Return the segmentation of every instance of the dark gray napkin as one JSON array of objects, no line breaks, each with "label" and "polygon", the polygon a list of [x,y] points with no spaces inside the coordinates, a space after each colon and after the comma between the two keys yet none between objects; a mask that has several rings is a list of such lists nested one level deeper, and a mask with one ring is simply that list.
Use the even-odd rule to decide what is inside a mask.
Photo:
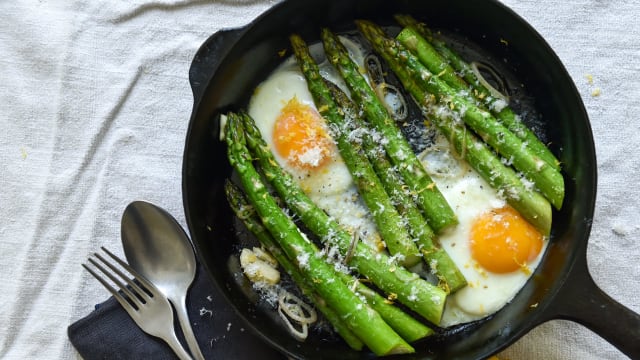
[{"label": "dark gray napkin", "polygon": [[[286,358],[268,346],[248,329],[208,278],[203,269],[199,267],[187,300],[189,317],[203,354],[206,359],[265,359],[282,360]],[[115,299],[111,297],[104,302],[97,305],[94,311],[68,327],[68,335],[71,342],[85,360],[99,359],[177,359],[170,348],[162,340],[146,334],[140,329]],[[176,321],[176,331],[182,343],[188,349]]]}]

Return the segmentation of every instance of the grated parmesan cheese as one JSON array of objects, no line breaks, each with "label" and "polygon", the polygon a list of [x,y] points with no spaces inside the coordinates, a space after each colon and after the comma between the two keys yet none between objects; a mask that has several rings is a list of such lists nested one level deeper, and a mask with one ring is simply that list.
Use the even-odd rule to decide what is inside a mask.
[{"label": "grated parmesan cheese", "polygon": [[301,153],[296,153],[294,155],[299,163],[313,167],[317,167],[321,163],[324,158],[323,150],[320,146],[315,146],[304,149],[305,151]]}]

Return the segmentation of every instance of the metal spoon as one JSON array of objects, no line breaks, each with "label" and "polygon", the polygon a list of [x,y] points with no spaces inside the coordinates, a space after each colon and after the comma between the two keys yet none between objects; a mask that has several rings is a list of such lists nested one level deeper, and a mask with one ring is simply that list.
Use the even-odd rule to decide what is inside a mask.
[{"label": "metal spoon", "polygon": [[196,267],[196,260],[193,248],[187,235],[178,222],[165,210],[147,202],[137,201],[128,205],[124,212],[121,223],[121,233],[124,252],[130,266],[140,273],[158,288],[169,300],[175,308],[179,322],[191,353],[198,360],[204,359],[189,321],[186,304],[187,292],[195,277]]}]

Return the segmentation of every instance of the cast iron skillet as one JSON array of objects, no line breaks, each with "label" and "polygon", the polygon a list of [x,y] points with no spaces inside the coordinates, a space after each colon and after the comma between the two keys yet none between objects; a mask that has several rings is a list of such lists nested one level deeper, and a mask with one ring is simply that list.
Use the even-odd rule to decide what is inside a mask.
[{"label": "cast iron skillet", "polygon": [[337,32],[354,30],[353,20],[359,18],[371,19],[383,25],[391,25],[393,13],[408,13],[449,34],[465,47],[482,49],[486,61],[510,72],[519,82],[542,120],[541,130],[562,162],[566,186],[566,198],[562,210],[554,213],[550,245],[537,271],[513,301],[491,318],[466,326],[460,326],[415,345],[417,353],[403,358],[437,359],[476,359],[485,358],[509,345],[538,325],[551,319],[569,319],[587,326],[632,358],[640,358],[640,317],[605,294],[597,287],[587,269],[586,252],[596,194],[596,161],[590,124],[579,94],[562,64],[544,40],[520,17],[496,1],[451,0],[447,1],[315,0],[311,1],[285,1],[275,6],[252,23],[242,28],[218,32],[208,39],[195,56],[189,73],[195,100],[185,148],[183,171],[183,195],[187,221],[199,258],[218,287],[249,328],[282,353],[295,358],[335,358],[356,359],[373,357],[369,352],[353,352],[339,341],[329,336],[313,336],[302,344],[294,340],[268,311],[260,310],[238,275],[237,258],[240,244],[249,243],[251,238],[240,231],[224,198],[223,181],[231,175],[223,144],[218,139],[219,125],[218,116],[222,111],[244,109],[253,90],[282,60],[278,52],[288,48],[288,35],[299,33],[310,43],[318,41],[320,27],[329,27]]}]

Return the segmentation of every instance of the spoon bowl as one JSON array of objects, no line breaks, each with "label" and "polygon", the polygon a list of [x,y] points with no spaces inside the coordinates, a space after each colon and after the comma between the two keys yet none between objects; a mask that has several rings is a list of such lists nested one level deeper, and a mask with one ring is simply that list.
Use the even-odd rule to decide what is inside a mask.
[{"label": "spoon bowl", "polygon": [[188,291],[195,278],[197,263],[192,245],[185,231],[173,216],[163,209],[153,204],[142,201],[135,201],[128,205],[124,211],[121,223],[121,236],[125,255],[130,266],[156,286],[169,300],[176,310],[180,325],[192,355],[197,359],[203,359],[202,355],[188,318],[186,303],[186,299]]}]

